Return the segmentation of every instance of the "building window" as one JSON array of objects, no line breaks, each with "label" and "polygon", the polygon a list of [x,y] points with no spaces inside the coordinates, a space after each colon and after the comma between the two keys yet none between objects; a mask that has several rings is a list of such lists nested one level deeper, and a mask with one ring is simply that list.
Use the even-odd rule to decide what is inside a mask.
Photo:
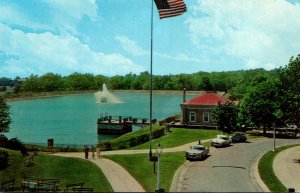
[{"label": "building window", "polygon": [[195,122],[196,120],[196,113],[194,112],[190,112],[190,117],[189,115],[190,121],[191,122]]},{"label": "building window", "polygon": [[209,121],[209,112],[204,112],[203,115],[203,122],[204,122],[208,123]]}]

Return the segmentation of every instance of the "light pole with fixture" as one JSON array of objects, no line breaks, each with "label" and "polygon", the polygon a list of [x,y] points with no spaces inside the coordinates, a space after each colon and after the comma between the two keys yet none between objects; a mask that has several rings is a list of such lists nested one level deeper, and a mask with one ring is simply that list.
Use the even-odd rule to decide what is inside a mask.
[{"label": "light pole with fixture", "polygon": [[157,187],[155,192],[158,193],[163,193],[165,192],[164,189],[163,190],[160,186],[160,156],[163,150],[163,146],[159,145],[161,144],[159,143],[156,148],[157,155],[158,159],[157,170]]},{"label": "light pole with fixture", "polygon": [[276,149],[276,130],[274,125],[273,127],[273,151],[277,150]]}]

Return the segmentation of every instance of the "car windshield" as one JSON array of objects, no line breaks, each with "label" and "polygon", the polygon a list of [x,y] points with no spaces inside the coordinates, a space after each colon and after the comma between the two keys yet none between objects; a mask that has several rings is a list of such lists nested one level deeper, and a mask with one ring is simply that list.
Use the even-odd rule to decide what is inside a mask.
[{"label": "car windshield", "polygon": [[230,138],[223,136],[225,137],[221,137],[221,139],[228,140]]},{"label": "car windshield", "polygon": [[234,136],[243,136],[245,134],[241,133],[235,133]]},{"label": "car windshield", "polygon": [[192,146],[192,149],[199,150],[204,150],[206,148],[199,146]]}]

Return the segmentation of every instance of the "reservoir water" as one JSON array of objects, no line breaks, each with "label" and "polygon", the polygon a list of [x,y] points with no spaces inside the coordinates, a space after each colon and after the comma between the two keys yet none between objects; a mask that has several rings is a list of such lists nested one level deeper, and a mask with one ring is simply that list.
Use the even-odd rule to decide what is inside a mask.
[{"label": "reservoir water", "polygon": [[[25,143],[46,144],[48,139],[53,138],[55,144],[73,144],[77,145],[88,144],[95,144],[103,140],[112,138],[117,136],[101,135],[97,135],[97,120],[101,114],[107,114],[113,116],[130,116],[140,118],[145,118],[149,119],[149,94],[141,94],[118,92],[114,93],[123,103],[108,104],[102,103],[103,104],[96,103],[94,94],[89,94],[75,95],[47,98],[25,100],[13,101],[9,102],[12,121],[10,131],[6,134],[8,138],[16,137]],[[153,94],[153,118],[160,120],[180,112],[180,105],[182,102],[182,95],[176,94]],[[192,98],[188,94],[187,99]]]}]

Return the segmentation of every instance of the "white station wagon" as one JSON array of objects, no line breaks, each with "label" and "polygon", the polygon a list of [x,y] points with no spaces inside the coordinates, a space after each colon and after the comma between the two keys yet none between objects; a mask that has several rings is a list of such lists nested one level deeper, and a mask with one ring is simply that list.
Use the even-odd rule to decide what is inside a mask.
[{"label": "white station wagon", "polygon": [[224,135],[217,135],[217,137],[213,139],[212,138],[211,145],[211,146],[215,147],[219,147],[228,146],[230,145],[232,141],[228,136]]}]

